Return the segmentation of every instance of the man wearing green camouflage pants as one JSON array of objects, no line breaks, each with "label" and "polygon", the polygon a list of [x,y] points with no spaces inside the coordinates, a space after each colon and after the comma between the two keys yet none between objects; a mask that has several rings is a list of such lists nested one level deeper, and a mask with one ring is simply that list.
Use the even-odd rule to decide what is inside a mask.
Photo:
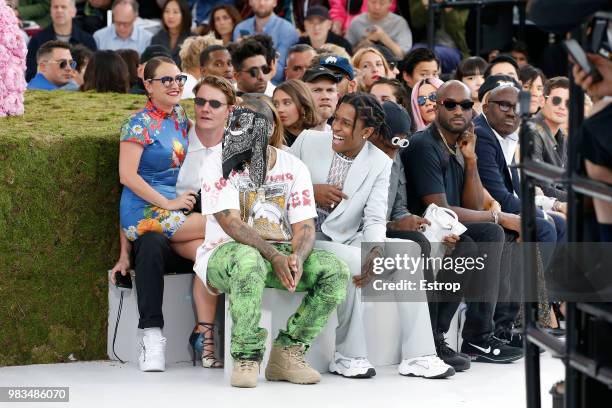
[{"label": "man wearing green camouflage pants", "polygon": [[270,132],[269,120],[262,114],[246,108],[237,108],[230,119],[228,130],[239,120],[242,124],[232,132],[228,131],[224,137],[222,158],[217,166],[207,166],[202,177],[202,214],[206,215],[206,236],[204,244],[199,248],[194,269],[211,290],[229,294],[231,316],[233,321],[231,351],[234,362],[231,384],[237,387],[255,387],[267,334],[265,329],[259,327],[263,289],[267,287],[307,293],[295,314],[288,319],[286,330],[281,330],[273,345],[265,373],[268,380],[282,380],[300,384],[312,384],[320,381],[320,374],[304,361],[304,354],[325,325],[330,315],[346,296],[346,288],[350,273],[347,265],[329,252],[313,249],[315,239],[314,220],[316,212],[310,175],[305,165],[295,157],[281,150],[267,145]]}]

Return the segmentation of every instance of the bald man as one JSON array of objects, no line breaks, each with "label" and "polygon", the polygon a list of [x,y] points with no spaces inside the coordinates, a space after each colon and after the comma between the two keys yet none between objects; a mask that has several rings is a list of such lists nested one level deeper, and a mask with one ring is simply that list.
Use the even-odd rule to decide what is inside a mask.
[{"label": "bald man", "polygon": [[[459,237],[456,247],[449,258],[484,259],[483,268],[468,268],[464,271],[458,269],[442,268],[436,277],[436,281],[460,283],[460,293],[439,292],[435,294],[438,302],[430,302],[431,319],[439,357],[445,361],[457,360],[457,353],[446,344],[444,335],[449,329],[451,320],[458,307],[461,297],[465,296],[467,303],[466,319],[462,334],[463,340],[461,352],[467,354],[472,362],[506,363],[522,358],[522,349],[507,344],[494,336],[495,327],[493,318],[498,292],[501,258],[505,240],[504,228],[520,232],[520,216],[501,212],[487,200],[479,177],[475,150],[476,138],[472,126],[473,104],[469,88],[460,81],[448,81],[437,90],[436,117],[433,124],[424,130],[413,135],[408,147],[400,154],[405,170],[409,212],[421,215],[430,204],[452,209],[468,230]],[[485,208],[485,200],[490,207]],[[457,265],[454,261],[447,265]]]}]

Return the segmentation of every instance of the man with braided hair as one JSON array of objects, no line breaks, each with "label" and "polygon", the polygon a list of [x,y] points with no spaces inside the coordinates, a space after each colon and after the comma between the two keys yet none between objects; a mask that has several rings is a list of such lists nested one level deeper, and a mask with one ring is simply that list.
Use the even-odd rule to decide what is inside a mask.
[{"label": "man with braided hair", "polygon": [[[318,216],[317,223],[317,247],[331,250],[348,264],[353,277],[347,288],[347,298],[338,308],[338,322],[353,321],[350,331],[342,332],[342,322],[337,332],[335,357],[330,364],[330,371],[347,377],[372,376],[375,368],[368,369],[367,353],[362,318],[361,288],[379,290],[371,284],[375,261],[405,257],[415,260],[420,258],[420,247],[406,240],[387,238],[387,206],[392,160],[369,141],[381,137],[389,139],[390,130],[385,112],[374,96],[364,93],[349,93],[342,98],[335,113],[331,132],[303,132],[290,148],[290,152],[302,160],[311,172]],[[442,378],[454,375],[456,371],[437,357],[432,331],[426,295],[423,291],[413,294],[403,291],[402,295],[411,295],[410,299],[394,297],[399,292],[389,292],[392,301],[398,300],[398,312],[401,324],[401,336],[402,362],[399,367],[399,374],[429,378]],[[418,266],[410,271],[412,280],[419,283],[423,278],[423,270]],[[365,261],[362,262],[361,243],[372,243],[372,248],[364,252]],[[394,273],[392,279],[401,282],[401,273]]]},{"label": "man with braided hair", "polygon": [[212,292],[223,292],[229,295],[231,316],[233,321],[231,347],[234,364],[231,380],[231,386],[252,388],[256,386],[267,333],[259,326],[263,289],[267,287],[307,293],[295,314],[288,319],[286,330],[281,330],[273,345],[265,374],[267,379],[273,381],[287,381],[300,384],[312,384],[320,381],[320,374],[304,361],[305,352],[325,325],[329,316],[344,299],[349,274],[347,265],[331,253],[313,248],[315,236],[313,219],[316,215],[310,176],[304,164],[286,152],[269,145],[273,121],[271,108],[260,100],[249,98],[247,102],[232,113],[223,141],[222,160],[207,167],[202,177],[202,213],[206,215],[206,238],[198,253],[194,269]]}]

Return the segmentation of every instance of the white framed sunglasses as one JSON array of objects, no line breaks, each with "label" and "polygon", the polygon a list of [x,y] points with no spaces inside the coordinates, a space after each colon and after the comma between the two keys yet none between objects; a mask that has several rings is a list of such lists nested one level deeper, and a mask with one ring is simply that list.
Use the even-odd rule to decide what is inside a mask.
[{"label": "white framed sunglasses", "polygon": [[392,146],[393,145],[402,148],[404,148],[408,146],[409,144],[409,140],[405,138],[401,138],[401,137],[396,136],[391,139]]}]

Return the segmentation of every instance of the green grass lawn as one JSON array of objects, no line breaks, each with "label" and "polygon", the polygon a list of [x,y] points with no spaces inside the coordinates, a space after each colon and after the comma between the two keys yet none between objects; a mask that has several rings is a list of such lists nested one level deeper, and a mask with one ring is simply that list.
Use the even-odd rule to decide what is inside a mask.
[{"label": "green grass lawn", "polygon": [[[118,142],[121,125],[130,114],[144,106],[146,97],[134,95],[28,91],[25,100],[25,116],[0,119],[0,366],[66,361],[71,353],[79,360],[103,359],[106,353],[107,305],[107,271],[113,264],[118,254],[118,206],[121,187],[118,181]],[[186,108],[192,113],[190,103]]]}]

